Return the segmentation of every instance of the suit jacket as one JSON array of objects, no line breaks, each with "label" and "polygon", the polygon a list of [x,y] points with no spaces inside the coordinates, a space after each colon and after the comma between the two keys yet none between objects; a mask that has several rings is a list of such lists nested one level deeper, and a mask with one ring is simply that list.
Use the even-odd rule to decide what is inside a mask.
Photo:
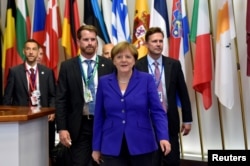
[{"label": "suit jacket", "polygon": [[[80,65],[79,64],[79,56],[72,58],[61,63],[59,74],[57,89],[56,96],[56,116],[57,130],[68,130],[70,134],[72,141],[75,141],[78,137],[79,132],[82,121],[83,107],[85,102],[84,99],[83,85]],[[97,70],[98,78],[106,74],[113,72],[114,68],[112,61],[98,55],[99,59],[98,69]]]},{"label": "suit jacket", "polygon": [[[96,105],[94,123],[93,150],[101,151],[104,154],[117,156],[120,152],[122,143],[123,136],[125,136],[130,154],[135,155],[147,153],[154,151],[158,148],[157,141],[164,139],[168,141],[168,131],[166,114],[161,105],[156,88],[155,83],[152,76],[146,73],[140,72],[134,69],[132,76],[130,79],[129,84],[123,96],[122,94],[117,81],[116,72],[101,78],[98,85],[96,100]],[[154,126],[156,130],[154,131]]]},{"label": "suit jacket", "polygon": [[[10,68],[6,86],[4,94],[3,103],[5,105],[27,106],[29,105],[30,98],[28,84],[26,73],[25,63],[24,63],[11,68]],[[43,65],[39,64],[37,64],[39,80],[39,87],[41,95],[40,98],[41,106],[46,107],[51,107],[55,106],[55,80],[54,75],[52,70]]]},{"label": "suit jacket", "polygon": [[[189,97],[186,84],[184,78],[183,72],[182,71],[180,62],[174,59],[168,57],[162,56],[163,63],[164,67],[165,79],[167,95],[168,103],[168,108],[167,112],[169,125],[169,132],[170,136],[177,136],[180,131],[180,120],[178,112],[177,101],[176,103],[177,93],[178,93],[181,102],[182,108],[181,107],[182,114],[182,118],[183,122],[192,122],[192,117],[191,106]],[[142,57],[144,58],[139,59],[136,63],[136,67],[137,69],[145,72],[149,72],[148,69],[148,63],[147,56]]]}]

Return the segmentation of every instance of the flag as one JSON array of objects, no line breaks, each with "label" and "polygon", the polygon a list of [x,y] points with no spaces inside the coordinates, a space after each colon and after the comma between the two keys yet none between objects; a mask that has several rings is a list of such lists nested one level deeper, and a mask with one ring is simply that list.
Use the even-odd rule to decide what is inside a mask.
[{"label": "flag", "polygon": [[78,52],[77,39],[77,31],[80,26],[80,21],[79,17],[77,0],[66,0],[65,5],[64,13],[64,17],[62,31],[62,46],[64,47],[66,55],[66,59],[77,56]]},{"label": "flag", "polygon": [[234,54],[232,52],[233,39],[236,37],[234,20],[232,2],[231,0],[221,0],[220,3],[218,11],[217,20],[216,44],[216,50],[215,83],[215,93],[219,99],[222,105],[223,105],[229,109],[233,108],[234,102],[234,87],[233,68],[236,68],[233,63]]},{"label": "flag", "polygon": [[98,34],[99,37],[106,43],[110,43],[110,41],[105,25],[103,17],[99,7],[98,1],[96,0],[85,0],[84,9],[84,23],[86,24],[93,25],[97,28]]},{"label": "flag", "polygon": [[23,54],[23,50],[24,44],[28,38],[29,39],[31,36],[30,37],[31,31],[31,25],[28,8],[26,0],[16,0],[17,5],[16,25],[16,31],[17,32],[15,33],[19,35],[16,35],[17,47],[17,51],[21,59],[25,60],[25,55]]},{"label": "flag", "polygon": [[246,29],[247,35],[246,33],[247,37],[246,35],[247,39],[247,76],[250,76],[250,0],[247,0],[247,8],[246,23]]},{"label": "flag", "polygon": [[[3,69],[2,71],[2,67],[1,65],[0,76],[0,89],[1,87],[0,92],[1,96],[0,97],[1,97],[1,101],[0,104],[2,104],[2,100],[3,90],[3,86],[2,82],[3,84],[2,75]],[[0,54],[1,52],[0,64],[2,64],[2,45],[3,37],[2,30],[1,26],[0,26]],[[0,25],[1,25],[1,21],[0,19]]]},{"label": "flag", "polygon": [[43,46],[45,41],[45,28],[46,14],[46,10],[44,0],[35,0],[34,7],[33,21],[33,25],[32,38],[36,40],[40,45],[41,46]]},{"label": "flag", "polygon": [[46,65],[47,66],[51,69],[52,69],[55,75],[55,78],[57,78],[57,67],[59,60],[59,47],[58,43],[59,39],[61,36],[61,22],[59,9],[58,2],[57,0],[49,0],[47,8],[46,25],[45,30],[46,28],[46,40],[44,45],[46,46],[46,55],[45,59]]},{"label": "flag", "polygon": [[210,25],[210,21],[208,8],[208,4],[207,0],[194,0],[192,19],[191,29],[190,40],[196,44],[195,56],[194,65],[193,88],[198,92],[202,94],[204,108],[207,109],[211,108],[212,102],[211,92],[212,70],[212,65],[211,44]]},{"label": "flag", "polygon": [[[181,11],[182,17],[182,36],[181,49],[184,49],[181,51],[181,55],[183,55],[182,58],[184,58],[184,57],[189,50],[189,25],[187,16],[186,11],[186,9],[185,0],[181,0],[181,7],[182,13]],[[179,59],[181,59],[180,57]]]},{"label": "flag", "polygon": [[144,45],[145,41],[145,35],[149,27],[149,22],[150,16],[148,7],[148,3],[143,0],[136,0],[135,3],[135,14],[134,19],[133,38],[133,43],[136,47],[138,51],[139,58],[146,55],[148,51],[146,46]]},{"label": "flag", "polygon": [[152,0],[151,8],[150,19],[150,23],[149,27],[155,27],[157,26],[161,28],[164,34],[163,49],[162,55],[168,56],[168,38],[170,37],[169,22],[168,13],[167,4],[165,0]]},{"label": "flag", "polygon": [[101,3],[101,7],[104,20],[106,27],[109,37],[109,38],[111,42],[112,36],[112,11],[111,13],[112,9],[112,0],[102,0]]},{"label": "flag", "polygon": [[98,40],[98,46],[99,44],[98,51],[97,49],[98,54],[102,54],[102,45],[105,43],[110,43],[110,40],[106,28],[103,17],[100,10],[99,5],[97,0],[85,0],[84,7],[84,23],[86,24],[95,26],[97,30]]},{"label": "flag", "polygon": [[22,59],[17,55],[16,46],[16,32],[15,28],[16,12],[16,5],[15,0],[8,0],[7,5],[6,14],[5,27],[3,44],[2,63],[2,67],[4,71],[4,85],[6,85],[7,78],[8,74],[9,68],[18,64],[22,62]]},{"label": "flag", "polygon": [[113,0],[112,9],[112,42],[113,44],[117,44],[118,42],[125,41],[131,42],[130,33],[129,21],[128,14],[128,9],[126,0]]},{"label": "flag", "polygon": [[171,26],[170,39],[169,56],[175,59],[179,59],[180,45],[182,34],[182,25],[181,2],[180,0],[173,0],[172,13],[172,19]]},{"label": "flag", "polygon": [[172,17],[171,30],[170,35],[170,39],[169,56],[180,61],[185,78],[186,78],[185,65],[185,56],[186,54],[189,50],[189,36],[188,38],[189,30],[188,20],[187,18],[185,6],[185,0],[173,0]]},{"label": "flag", "polygon": [[[189,50],[189,38],[188,40],[189,28],[188,21],[186,13],[185,4],[185,0],[173,0],[172,13],[172,19],[171,26],[170,39],[169,52],[169,56],[180,61],[183,73],[185,78],[186,78],[185,56],[186,54]],[[181,106],[180,100],[177,93],[177,102],[178,106]]]}]

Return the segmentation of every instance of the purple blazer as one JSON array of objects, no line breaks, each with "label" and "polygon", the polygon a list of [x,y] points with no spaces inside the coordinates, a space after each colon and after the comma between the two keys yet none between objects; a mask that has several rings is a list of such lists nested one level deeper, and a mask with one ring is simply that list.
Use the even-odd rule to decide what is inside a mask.
[{"label": "purple blazer", "polygon": [[96,102],[94,123],[93,150],[97,151],[101,151],[102,154],[117,156],[119,155],[121,148],[123,136],[125,136],[130,154],[133,155],[137,155],[152,152],[158,149],[157,141],[158,142],[163,139],[169,140],[168,129],[168,124],[165,111],[162,108],[158,95],[153,77],[149,73],[140,72],[134,68],[133,73],[127,88],[123,96],[120,90],[115,72],[111,74],[101,77],[99,81],[96,97]]}]

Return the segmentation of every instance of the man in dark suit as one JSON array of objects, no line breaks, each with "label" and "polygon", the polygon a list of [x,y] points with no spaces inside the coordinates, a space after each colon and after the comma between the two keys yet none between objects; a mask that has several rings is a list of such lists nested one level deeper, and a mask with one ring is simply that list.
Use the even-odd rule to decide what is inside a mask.
[{"label": "man in dark suit", "polygon": [[[190,132],[191,128],[192,117],[191,106],[189,97],[180,62],[171,58],[162,55],[163,45],[163,41],[164,35],[162,31],[159,27],[151,27],[147,32],[145,36],[146,45],[148,49],[148,55],[138,60],[136,64],[136,68],[142,71],[148,72],[154,76],[154,70],[155,68],[154,63],[156,60],[160,67],[162,86],[163,84],[163,93],[162,95],[166,98],[165,102],[167,102],[167,109],[169,132],[171,148],[171,152],[166,156],[162,155],[162,151],[158,156],[159,158],[156,165],[165,166],[169,165],[174,166],[180,166],[179,134],[180,130],[185,136]],[[176,103],[177,93],[180,99],[182,107],[181,109],[182,113],[182,118],[183,122],[180,129],[180,120],[178,112],[177,101]]]},{"label": "man in dark suit", "polygon": [[[80,49],[80,55],[68,60],[64,61],[61,65],[59,74],[56,98],[56,122],[59,135],[60,141],[64,146],[69,147],[71,161],[66,165],[71,166],[89,166],[98,164],[91,160],[92,146],[93,122],[94,115],[95,95],[92,91],[91,85],[94,85],[94,91],[96,91],[98,80],[98,78],[106,74],[113,72],[114,68],[112,61],[96,54],[97,46],[97,31],[95,27],[91,25],[82,25],[77,32],[77,42]],[[90,66],[93,69],[88,70]]]},{"label": "man in dark suit", "polygon": [[[4,93],[3,102],[4,105],[25,106],[33,106],[32,109],[39,108],[39,106],[46,107],[55,107],[55,80],[53,71],[45,66],[38,64],[36,60],[38,56],[38,51],[39,45],[34,39],[30,39],[25,42],[23,51],[25,55],[26,59],[24,63],[11,68],[10,68]],[[49,122],[49,150],[50,154],[54,146],[55,140],[55,124],[54,119],[55,115],[51,114],[48,118]],[[35,77],[31,78],[31,67],[34,73],[33,73]]]}]

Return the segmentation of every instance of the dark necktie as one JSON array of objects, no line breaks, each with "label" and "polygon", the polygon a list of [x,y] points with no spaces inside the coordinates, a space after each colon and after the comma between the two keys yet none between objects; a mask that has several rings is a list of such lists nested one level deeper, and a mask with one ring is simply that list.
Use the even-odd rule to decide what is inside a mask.
[{"label": "dark necktie", "polygon": [[85,60],[85,63],[86,61],[88,67],[87,68],[87,83],[86,81],[88,89],[91,91],[91,96],[92,94],[93,101],[89,102],[89,113],[93,115],[94,114],[95,104],[95,92],[94,77],[94,71],[92,67],[92,60]]},{"label": "dark necktie", "polygon": [[165,96],[163,92],[163,88],[161,78],[160,74],[161,75],[159,68],[159,65],[157,61],[156,60],[153,64],[155,65],[155,77],[157,85],[155,85],[159,87],[157,87],[158,91],[158,92],[161,93],[161,98],[160,95],[159,93],[159,95],[159,96],[161,99],[162,101],[161,102],[164,110],[167,111],[167,101]]},{"label": "dark necktie", "polygon": [[35,75],[35,70],[32,68],[30,68],[30,74],[31,72],[30,77],[30,78],[33,88],[35,87],[35,78],[36,80]]}]

